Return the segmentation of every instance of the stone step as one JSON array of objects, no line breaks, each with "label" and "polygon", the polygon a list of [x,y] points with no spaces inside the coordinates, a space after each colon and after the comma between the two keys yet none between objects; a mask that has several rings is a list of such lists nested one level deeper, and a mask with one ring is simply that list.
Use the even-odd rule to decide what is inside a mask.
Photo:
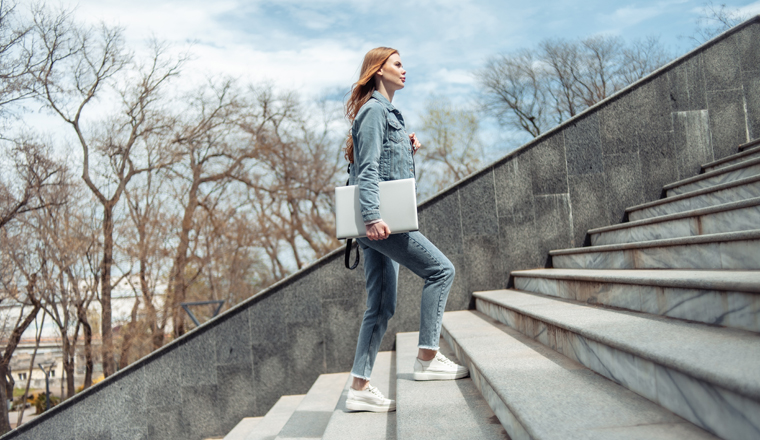
[{"label": "stone step", "polygon": [[739,151],[743,151],[749,148],[751,148],[755,146],[760,145],[760,138],[753,140],[739,146]]},{"label": "stone step", "polygon": [[244,438],[246,440],[274,440],[303,400],[306,395],[291,395],[289,396],[282,396],[277,402],[255,426],[253,431],[249,431]]},{"label": "stone step", "polygon": [[594,305],[600,305],[722,326],[760,332],[760,271],[704,271],[682,270],[604,270],[574,269],[537,269],[511,272],[516,290],[548,295]]},{"label": "stone step", "polygon": [[626,212],[629,220],[634,221],[665,215],[709,207],[722,204],[740,201],[760,196],[760,175],[758,175],[699,190],[676,196],[666,198],[627,208]]},{"label": "stone step", "polygon": [[223,440],[245,440],[247,435],[255,429],[255,428],[264,417],[249,417],[241,420],[227,435],[223,437]]},{"label": "stone step", "polygon": [[[541,440],[676,439],[714,439],[715,437],[669,411],[581,365],[577,361],[556,352],[511,328],[477,311],[458,311],[444,313],[443,335],[470,369],[474,381],[513,440],[532,439]],[[464,438],[478,438],[477,434]]]},{"label": "stone step", "polygon": [[346,373],[321,374],[314,383],[300,404],[276,437],[276,440],[315,439],[321,439],[340,398],[346,382],[350,374]]},{"label": "stone step", "polygon": [[712,234],[639,242],[596,246],[550,251],[553,268],[574,269],[695,269],[718,270],[760,270],[760,229],[746,231]]},{"label": "stone step", "polygon": [[[370,440],[396,440],[396,412],[375,413],[367,412],[350,412],[346,410],[345,404],[347,393],[354,377],[349,376],[340,399],[331,417],[323,436],[323,440],[353,440],[357,439]],[[387,397],[391,399],[396,399],[395,384],[396,386],[395,352],[390,351],[378,353],[370,379],[370,383],[377,388]]]},{"label": "stone step", "polygon": [[689,178],[666,185],[662,188],[666,191],[666,196],[670,197],[738,180],[753,176],[760,175],[760,157],[738,163]]},{"label": "stone step", "polygon": [[723,168],[752,159],[760,157],[760,144],[746,149],[738,153],[712,162],[702,165],[702,172],[704,173]]},{"label": "stone step", "polygon": [[511,290],[475,293],[476,309],[576,361],[722,438],[729,439],[760,438],[760,334],[675,320],[638,313],[612,310],[584,305],[571,301]]},{"label": "stone step", "polygon": [[592,246],[634,242],[728,232],[732,232],[756,229],[760,223],[760,196],[750,199],[662,216],[655,217],[594,229],[588,231]]},{"label": "stone step", "polygon": [[[397,440],[480,439],[510,439],[505,430],[470,378],[447,381],[416,381],[412,378],[414,361],[417,355],[418,332],[412,333],[397,333],[396,341]],[[446,342],[441,338],[439,351],[456,362],[457,358]]]}]

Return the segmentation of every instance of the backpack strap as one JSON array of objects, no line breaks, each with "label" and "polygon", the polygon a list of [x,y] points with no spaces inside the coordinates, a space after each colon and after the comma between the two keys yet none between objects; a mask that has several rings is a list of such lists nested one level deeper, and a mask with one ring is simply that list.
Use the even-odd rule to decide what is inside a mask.
[{"label": "backpack strap", "polygon": [[[346,240],[345,257],[344,256],[345,267],[350,270],[354,270],[357,267],[360,260],[360,253],[358,247],[358,242],[356,246],[352,246],[353,244],[353,239],[350,238]],[[350,264],[350,259],[352,248],[356,248],[356,256],[353,264]],[[350,162],[347,171],[350,173]],[[347,187],[349,184],[349,180],[347,180],[346,185]]]}]

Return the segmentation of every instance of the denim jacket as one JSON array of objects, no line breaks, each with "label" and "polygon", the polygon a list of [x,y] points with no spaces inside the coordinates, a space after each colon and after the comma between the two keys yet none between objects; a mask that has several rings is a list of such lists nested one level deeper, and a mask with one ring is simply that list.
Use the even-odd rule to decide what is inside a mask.
[{"label": "denim jacket", "polygon": [[415,177],[415,167],[411,142],[405,128],[403,116],[380,92],[374,91],[370,100],[361,107],[352,125],[352,132],[354,161],[349,167],[349,185],[358,185],[361,214],[365,223],[380,219],[378,182],[382,181],[397,180]]}]

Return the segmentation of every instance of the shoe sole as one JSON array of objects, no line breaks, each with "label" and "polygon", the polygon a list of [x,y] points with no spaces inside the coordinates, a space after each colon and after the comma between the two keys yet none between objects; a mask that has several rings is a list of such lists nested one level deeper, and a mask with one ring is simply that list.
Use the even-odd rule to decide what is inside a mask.
[{"label": "shoe sole", "polygon": [[346,401],[346,408],[351,411],[356,411],[379,412],[390,412],[395,411],[395,406],[389,406],[377,405],[365,402],[352,402]]},{"label": "shoe sole", "polygon": [[465,371],[460,373],[434,372],[414,372],[413,375],[414,380],[418,381],[437,380],[454,380],[466,377],[469,375],[469,371]]}]

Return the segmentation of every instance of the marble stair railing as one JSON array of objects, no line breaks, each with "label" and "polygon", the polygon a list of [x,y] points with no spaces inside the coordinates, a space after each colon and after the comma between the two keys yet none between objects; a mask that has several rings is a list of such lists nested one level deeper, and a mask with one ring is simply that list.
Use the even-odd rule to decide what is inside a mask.
[{"label": "marble stair railing", "polygon": [[735,181],[760,174],[760,158],[753,158],[753,159],[741,162],[689,178],[674,182],[663,187],[668,197],[686,193],[697,190],[729,182]]},{"label": "marble stair railing", "polygon": [[[594,440],[623,439],[715,439],[713,435],[643,397],[596,373],[570,356],[563,355],[529,338],[515,330],[477,311],[457,311],[444,313],[443,334],[449,345],[453,347],[459,360],[469,367],[472,379],[512,439],[562,440],[589,439]],[[476,431],[465,438],[480,438]]]},{"label": "marble stair railing", "polygon": [[757,229],[760,224],[760,196],[750,199],[655,217],[589,230],[591,246],[625,243],[630,243],[651,240],[682,237]]},{"label": "marble stair railing", "polygon": [[760,355],[760,345],[757,334],[733,329],[723,328],[630,312],[610,310],[566,300],[512,290],[475,293],[477,310],[487,315],[682,417],[722,438],[736,440],[760,437]]},{"label": "marble stair railing", "polygon": [[683,270],[616,270],[536,269],[512,272],[515,289],[522,291],[577,301],[581,303],[604,306],[739,329],[760,332],[760,271],[705,271]]}]

